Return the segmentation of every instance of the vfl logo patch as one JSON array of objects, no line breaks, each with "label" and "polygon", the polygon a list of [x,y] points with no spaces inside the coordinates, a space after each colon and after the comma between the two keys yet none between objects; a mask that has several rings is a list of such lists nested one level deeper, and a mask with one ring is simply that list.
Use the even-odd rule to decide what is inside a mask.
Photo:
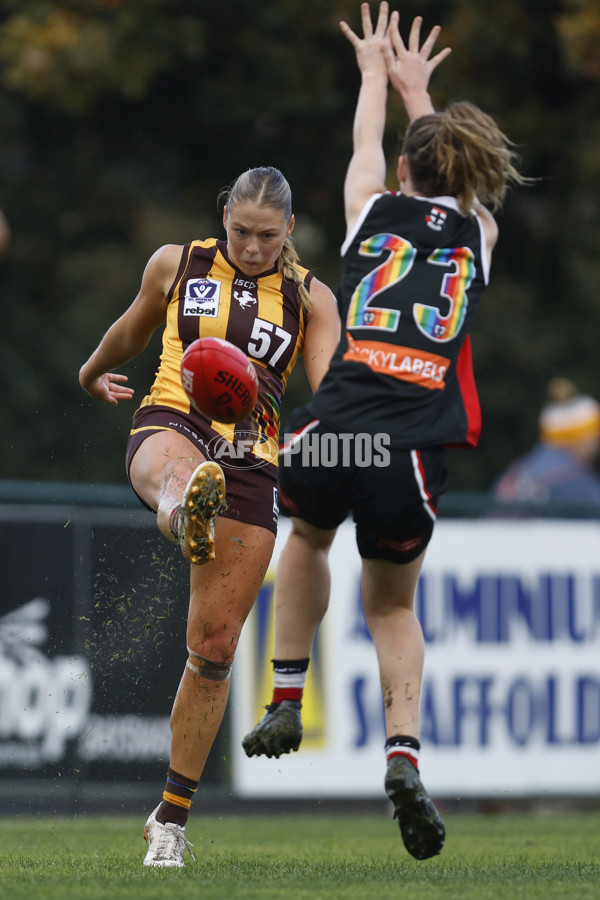
[{"label": "vfl logo patch", "polygon": [[440,231],[444,225],[448,214],[443,210],[436,207],[432,207],[429,213],[425,217],[427,225],[433,230]]},{"label": "vfl logo patch", "polygon": [[184,301],[183,316],[189,316],[217,317],[218,313],[221,287],[221,283],[215,280],[207,278],[201,278],[197,279],[192,279],[187,282]]}]

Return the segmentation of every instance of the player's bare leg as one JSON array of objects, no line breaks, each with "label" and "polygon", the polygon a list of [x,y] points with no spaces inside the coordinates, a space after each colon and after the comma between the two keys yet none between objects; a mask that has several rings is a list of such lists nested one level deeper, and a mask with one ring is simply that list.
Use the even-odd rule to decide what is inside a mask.
[{"label": "player's bare leg", "polygon": [[[187,632],[188,658],[174,703],[171,718],[172,742],[166,789],[162,801],[147,819],[143,834],[148,844],[144,865],[154,867],[184,867],[186,850],[193,854],[185,832],[185,825],[191,801],[224,714],[228,697],[230,670],[242,627],[264,579],[274,544],[274,535],[266,529],[219,517],[216,527],[216,559],[210,566],[190,568],[191,585]],[[186,784],[191,791],[181,790]]]},{"label": "player's bare leg", "polygon": [[[310,656],[318,627],[328,607],[331,580],[328,559],[328,553],[336,531],[317,529],[294,517],[292,521],[292,530],[281,553],[275,581],[275,633],[274,656],[280,661],[304,659]],[[267,706],[265,714],[257,725],[242,740],[243,749],[248,757],[261,755],[278,758],[282,754],[298,750],[302,739],[301,702],[297,700],[283,700]]]},{"label": "player's bare leg", "polygon": [[156,511],[159,530],[167,538],[180,543],[184,557],[195,566],[214,559],[214,523],[225,502],[225,477],[221,468],[216,463],[208,462],[189,440],[180,434],[165,430],[149,435],[138,448],[132,460],[129,473],[133,487],[146,504]]},{"label": "player's bare leg", "polygon": [[421,627],[413,609],[415,593],[424,553],[418,559],[403,566],[382,560],[363,559],[361,581],[362,597],[366,620],[374,643],[378,661],[384,705],[387,737],[396,734],[406,734],[419,738],[419,707],[424,655],[424,641]]},{"label": "player's bare leg", "polygon": [[331,586],[331,577],[328,558],[329,551],[337,530],[324,530],[316,528],[297,518],[292,518],[292,530],[282,550],[277,569],[274,590],[275,624],[275,636],[274,653],[279,658],[299,658],[310,655],[318,628],[328,608]]},{"label": "player's bare leg", "polygon": [[[403,566],[381,560],[363,560],[361,587],[366,620],[375,645],[379,667],[385,714],[387,739],[400,734],[419,741],[419,708],[424,652],[424,642],[421,628],[413,609],[416,587],[424,556]],[[395,755],[389,760],[385,781],[385,789],[393,803],[406,849],[416,858],[424,859],[441,852],[445,836],[444,824],[421,782],[418,769],[408,755]]]},{"label": "player's bare leg", "polygon": [[216,558],[209,566],[191,567],[191,594],[187,633],[189,657],[178,690],[171,717],[172,739],[170,767],[192,779],[199,779],[224,714],[229,693],[229,672],[243,625],[265,577],[276,537],[267,529],[219,517],[216,528]]}]

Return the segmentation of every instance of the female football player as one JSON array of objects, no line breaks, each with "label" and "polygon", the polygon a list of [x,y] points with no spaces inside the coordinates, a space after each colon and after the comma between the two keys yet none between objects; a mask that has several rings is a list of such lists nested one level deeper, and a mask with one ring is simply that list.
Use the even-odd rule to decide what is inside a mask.
[{"label": "female football player", "polygon": [[[419,712],[424,646],[420,625],[414,613],[414,595],[425,552],[433,531],[437,502],[446,485],[444,445],[476,445],[481,421],[472,372],[468,337],[479,300],[488,282],[491,254],[497,238],[496,222],[487,207],[498,208],[509,183],[522,181],[514,166],[509,144],[492,119],[470,103],[455,103],[435,113],[427,91],[430,74],[450,51],[430,57],[440,29],[435,27],[420,48],[420,18],[415,18],[406,48],[398,31],[398,14],[393,12],[388,27],[388,3],[382,2],[374,32],[368,3],[362,3],[362,39],[344,22],[340,28],[352,43],[362,78],[354,120],[353,153],[346,176],[344,197],[347,234],[342,249],[341,316],[345,319],[343,334],[328,372],[309,405],[294,412],[290,426],[291,436],[280,456],[280,499],[293,517],[293,530],[282,553],[275,581],[276,636],[275,637],[274,696],[265,716],[242,743],[248,755],[275,755],[298,748],[301,738],[300,705],[313,639],[328,604],[330,586],[328,552],[338,527],[351,512],[355,521],[357,545],[362,560],[362,599],[369,629],[376,649],[385,712],[387,771],[384,784],[394,806],[407,851],[420,860],[440,853],[445,837],[444,823],[419,779]],[[382,147],[389,81],[401,96],[411,120],[396,167],[400,192],[389,191],[386,187],[386,161]],[[388,437],[389,464],[365,467],[355,454],[342,452],[350,434]],[[337,469],[315,465],[315,458],[302,453],[302,441],[314,443],[322,433],[340,442]],[[313,466],[303,467],[303,458],[312,458]]]},{"label": "female football player", "polygon": [[[240,175],[226,195],[223,219],[227,239],[195,240],[185,246],[165,245],[148,261],[136,300],[110,328],[80,371],[80,384],[94,398],[114,405],[133,396],[125,375],[114,371],[145,349],[154,331],[163,324],[163,350],[156,380],[134,416],[126,456],[129,481],[143,504],[156,513],[158,527],[164,536],[179,543],[190,568],[190,596],[187,629],[187,659],[171,715],[172,747],[163,800],[149,817],[144,831],[148,844],[145,865],[182,868],[186,846],[185,827],[191,802],[227,704],[230,671],[241,630],[263,581],[271,557],[277,526],[277,454],[280,405],[287,378],[301,353],[312,389],[320,384],[340,335],[336,300],[329,289],[299,264],[291,239],[294,223],[290,187],[277,168],[254,168]],[[223,337],[243,350],[255,365],[260,382],[258,403],[249,419],[232,427],[205,418],[191,408],[180,379],[181,355],[193,340],[206,336]],[[212,456],[229,461],[226,474]]]}]

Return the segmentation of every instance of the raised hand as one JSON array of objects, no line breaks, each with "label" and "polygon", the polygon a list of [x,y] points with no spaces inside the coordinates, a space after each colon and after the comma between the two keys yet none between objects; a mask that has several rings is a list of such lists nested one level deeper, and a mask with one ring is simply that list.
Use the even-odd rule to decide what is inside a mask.
[{"label": "raised hand", "polygon": [[370,71],[382,74],[387,79],[386,63],[383,54],[386,46],[389,42],[387,35],[389,8],[389,4],[385,1],[380,3],[377,23],[374,31],[371,19],[370,6],[366,2],[361,4],[361,11],[363,38],[359,37],[345,21],[340,22],[340,29],[354,47],[359,68],[363,76]]},{"label": "raised hand", "polygon": [[[408,47],[404,43],[398,29],[399,17],[398,12],[393,12],[389,24],[388,35],[383,52],[391,85],[401,94],[410,117],[415,118],[407,103],[412,97],[427,96],[428,85],[432,73],[437,67],[452,51],[448,46],[431,58],[434,46],[441,30],[440,26],[434,26],[420,47],[422,17],[418,16],[413,20],[408,41]],[[417,114],[421,115],[433,111],[433,107]]]}]

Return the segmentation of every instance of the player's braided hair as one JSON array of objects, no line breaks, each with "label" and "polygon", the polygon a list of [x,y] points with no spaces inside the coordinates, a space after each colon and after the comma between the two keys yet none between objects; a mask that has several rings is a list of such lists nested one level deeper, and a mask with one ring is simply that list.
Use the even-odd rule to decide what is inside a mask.
[{"label": "player's braided hair", "polygon": [[[220,193],[219,201],[223,200],[230,208],[237,203],[250,202],[268,206],[281,212],[288,223],[292,215],[292,196],[289,184],[281,172],[276,167],[256,167],[248,170],[240,175],[229,188]],[[305,311],[309,311],[311,302],[310,295],[305,286],[303,276],[297,267],[299,259],[291,236],[286,238],[277,262],[277,268],[280,275],[297,286],[301,303]]]},{"label": "player's braided hair", "polygon": [[426,196],[455,196],[463,213],[471,211],[475,200],[488,204],[495,210],[501,206],[509,183],[520,184],[527,181],[516,168],[516,156],[508,139],[499,128],[493,118],[469,102],[454,102],[443,111],[421,117],[411,122],[403,142],[401,152],[406,155],[414,188]]},{"label": "player's braided hair", "polygon": [[299,261],[299,257],[294,246],[293,240],[290,235],[284,242],[278,261],[278,271],[284,279],[296,284],[298,288],[298,292],[302,306],[307,313],[310,310],[311,302],[310,294],[305,286],[302,275],[296,265]]}]

